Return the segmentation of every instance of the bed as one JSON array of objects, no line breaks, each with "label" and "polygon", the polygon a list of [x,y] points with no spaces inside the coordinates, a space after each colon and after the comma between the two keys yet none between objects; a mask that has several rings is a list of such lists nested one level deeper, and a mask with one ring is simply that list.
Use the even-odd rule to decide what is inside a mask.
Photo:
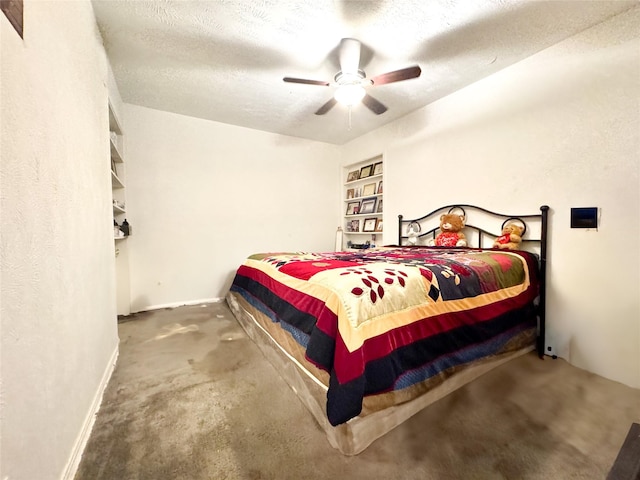
[{"label": "bed", "polygon": [[[375,440],[434,401],[505,362],[535,349],[540,357],[544,355],[547,228],[548,206],[541,206],[539,214],[507,215],[470,205],[446,205],[417,218],[398,217],[398,244],[371,249],[331,252],[273,252],[253,254],[240,265],[226,299],[237,320],[303,402],[326,433],[329,443],[345,455],[357,455]],[[466,219],[465,233],[469,247],[427,247],[439,232],[439,215],[459,211]],[[525,227],[520,250],[499,250],[491,247],[506,222],[519,222]]]}]

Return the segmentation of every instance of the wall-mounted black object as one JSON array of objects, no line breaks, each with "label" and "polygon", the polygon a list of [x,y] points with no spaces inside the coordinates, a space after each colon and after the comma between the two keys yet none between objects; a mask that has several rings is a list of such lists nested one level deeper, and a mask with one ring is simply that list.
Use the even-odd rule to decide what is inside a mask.
[{"label": "wall-mounted black object", "polygon": [[571,228],[592,228],[597,229],[597,207],[589,207],[585,208],[571,208]]}]

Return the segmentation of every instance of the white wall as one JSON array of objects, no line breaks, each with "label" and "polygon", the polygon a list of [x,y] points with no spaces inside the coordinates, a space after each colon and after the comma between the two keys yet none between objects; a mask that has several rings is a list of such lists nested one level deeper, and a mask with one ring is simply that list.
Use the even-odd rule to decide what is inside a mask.
[{"label": "white wall", "polygon": [[[640,7],[582,33],[490,77],[346,145],[342,151],[345,164],[384,150],[385,154],[385,225],[392,225],[399,213],[413,218],[448,203],[470,203],[506,213],[535,213],[543,203],[551,206],[548,301],[548,341],[558,354],[580,368],[640,388],[640,260],[638,244],[640,219],[639,172],[640,137]],[[599,231],[569,229],[570,207],[598,206],[601,212]],[[397,232],[385,228],[384,243],[396,242]]]},{"label": "white wall", "polygon": [[[640,388],[639,209],[640,60],[639,55],[640,9],[634,9],[341,148],[126,105],[127,203],[134,234],[126,243],[132,252],[131,285],[134,311],[148,306],[223,296],[238,263],[251,252],[269,250],[330,250],[341,215],[338,162],[351,163],[384,152],[386,225],[399,213],[414,216],[443,203],[470,202],[498,210],[535,210],[542,202],[552,206],[549,301],[550,341],[558,353],[580,367]],[[25,40],[20,40],[4,16],[0,14],[0,82],[1,292],[0,478],[44,480],[69,475],[97,393],[117,347],[114,262],[111,218],[106,85],[112,82],[88,0],[69,2],[25,2]],[[600,206],[601,222],[597,233],[568,229],[570,206]],[[395,233],[388,228],[384,242],[395,242]]]},{"label": "white wall", "polygon": [[113,247],[111,219],[106,76],[106,60],[95,24],[92,8],[88,1],[68,2],[63,10],[57,2],[26,2],[24,6],[24,42],[20,39],[4,15],[0,15],[0,96],[1,276],[1,361],[0,414],[1,419],[0,478],[13,480],[58,479],[73,472],[72,463],[101,384],[117,349]]},{"label": "white wall", "polygon": [[326,251],[333,249],[336,230],[341,221],[334,215],[339,203],[339,148],[327,144],[267,133],[125,104],[127,173],[127,213],[133,234],[127,240],[130,260],[132,312],[156,306],[224,297],[238,265],[248,256],[256,252],[298,250]]}]

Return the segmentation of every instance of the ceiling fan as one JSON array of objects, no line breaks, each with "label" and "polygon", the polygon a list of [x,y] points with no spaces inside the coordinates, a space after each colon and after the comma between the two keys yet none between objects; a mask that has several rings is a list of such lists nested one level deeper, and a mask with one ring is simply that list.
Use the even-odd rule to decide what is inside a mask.
[{"label": "ceiling fan", "polygon": [[364,105],[377,115],[383,114],[388,108],[365,91],[365,87],[387,84],[419,77],[422,71],[418,65],[381,74],[367,79],[365,72],[360,67],[361,44],[357,39],[345,38],[340,41],[339,54],[339,61],[341,70],[334,77],[335,83],[324,81],[287,77],[282,78],[284,82],[324,86],[337,86],[334,96],[316,111],[315,115],[324,115],[339,102],[349,107],[353,106],[361,101]]}]

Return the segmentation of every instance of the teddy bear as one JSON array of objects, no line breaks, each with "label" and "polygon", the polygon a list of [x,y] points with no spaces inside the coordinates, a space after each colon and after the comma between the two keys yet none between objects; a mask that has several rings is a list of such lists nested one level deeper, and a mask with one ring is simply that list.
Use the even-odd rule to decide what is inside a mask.
[{"label": "teddy bear", "polygon": [[463,246],[467,246],[466,238],[463,232],[461,231],[464,227],[464,216],[456,214],[443,214],[440,218],[440,233],[429,244],[433,246],[458,247]]},{"label": "teddy bear", "polygon": [[517,250],[521,241],[524,230],[524,226],[513,223],[508,223],[503,227],[501,236],[497,237],[493,244],[493,248],[515,250]]}]

